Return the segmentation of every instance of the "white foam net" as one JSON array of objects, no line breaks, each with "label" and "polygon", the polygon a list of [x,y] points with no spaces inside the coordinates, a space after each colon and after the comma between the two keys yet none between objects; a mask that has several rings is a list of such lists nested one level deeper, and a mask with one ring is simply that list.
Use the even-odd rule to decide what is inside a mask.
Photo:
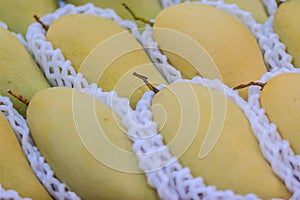
[{"label": "white foam net", "polygon": [[[29,28],[27,34],[28,49],[34,57],[52,86],[72,87],[94,96],[112,108],[120,117],[124,125],[128,130],[128,134],[133,143],[133,148],[139,159],[139,167],[146,172],[148,183],[156,189],[161,199],[259,199],[255,194],[239,195],[230,190],[222,191],[213,186],[207,186],[201,177],[192,177],[188,166],[182,166],[170,152],[163,142],[163,136],[157,132],[157,124],[151,120],[151,101],[154,96],[153,92],[146,92],[138,104],[136,110],[132,110],[127,99],[121,98],[114,91],[104,92],[94,84],[89,84],[82,74],[76,74],[71,62],[65,59],[60,49],[53,49],[52,44],[45,39],[45,32],[39,23],[33,23]],[[259,104],[259,90],[255,87],[249,87],[249,102],[245,102],[238,94],[217,80],[209,80],[197,77],[190,81],[216,89],[225,88],[226,94],[230,99],[238,105],[248,118],[254,133],[260,145],[261,150],[266,159],[270,162],[273,170],[284,182],[293,195],[292,199],[300,199],[299,180],[299,157],[293,154],[287,142],[281,139],[276,131],[276,126],[268,121]],[[269,0],[263,0],[271,17],[265,24],[257,24],[250,13],[239,9],[236,5],[227,5],[220,1],[211,1],[205,0],[200,3],[212,5],[229,13],[245,24],[257,39],[260,46],[270,73],[279,73],[292,70],[291,57],[285,52],[285,48],[272,29],[272,16],[276,9],[274,2]],[[138,33],[136,24],[130,21],[121,19],[113,10],[97,8],[90,4],[82,6],[65,5],[55,12],[46,16],[41,19],[44,23],[49,25],[56,19],[64,15],[75,13],[87,13],[109,18],[129,30],[136,39],[140,41],[159,70],[170,83],[182,80],[180,72],[176,70],[167,62],[167,58],[158,49],[158,45],[152,38],[151,27],[148,26],[142,34]],[[78,195],[68,190],[64,190],[68,187],[53,177],[53,171],[46,163],[32,142],[28,128],[24,119],[17,114],[8,101],[4,99],[2,104],[1,110],[9,120],[20,139],[35,172],[48,190],[57,199],[79,199]],[[176,0],[161,0],[163,8],[181,2]],[[269,72],[262,77],[262,81],[269,77]],[[7,193],[0,188],[0,195]],[[145,136],[153,136],[145,140]],[[161,170],[153,170],[161,167]]]},{"label": "white foam net", "polygon": [[1,185],[0,183],[0,198],[4,200],[8,200],[12,199],[17,200],[30,200],[30,198],[23,198],[19,196],[18,192],[17,192],[13,190],[5,190]]}]

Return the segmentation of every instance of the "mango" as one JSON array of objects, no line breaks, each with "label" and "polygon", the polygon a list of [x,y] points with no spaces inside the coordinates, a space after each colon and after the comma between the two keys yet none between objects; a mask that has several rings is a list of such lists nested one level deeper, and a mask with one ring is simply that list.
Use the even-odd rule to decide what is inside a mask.
[{"label": "mango", "polygon": [[0,113],[0,168],[0,182],[3,187],[8,190],[14,190],[18,192],[21,197],[25,197],[34,199],[38,200],[43,199],[52,199],[51,197],[41,184],[32,170],[12,128],[2,113]]},{"label": "mango", "polygon": [[300,154],[300,134],[299,136],[300,128],[299,124],[300,116],[299,112],[300,110],[300,93],[298,87],[300,80],[300,74],[296,73],[285,73],[276,76],[270,79],[266,84],[262,90],[260,100],[262,108],[264,108],[267,116],[272,123],[276,124],[278,132],[279,132],[282,138],[287,140],[296,154]]},{"label": "mango", "polygon": [[138,167],[138,162],[135,153],[132,152],[131,143],[127,137],[124,127],[121,125],[119,117],[106,105],[93,97],[74,89],[68,88],[52,87],[39,92],[31,99],[27,112],[28,122],[33,138],[41,153],[52,168],[57,178],[64,182],[77,194],[83,199],[158,199],[157,195],[154,189],[149,186],[143,173]]},{"label": "mango", "polygon": [[131,105],[133,109],[138,101],[147,88],[131,74],[135,71],[142,71],[145,76],[148,76],[153,84],[162,83],[166,83],[165,79],[159,72],[142,47],[138,42],[129,32],[119,25],[111,20],[93,15],[75,14],[62,16],[54,21],[47,32],[46,39],[52,43],[54,48],[60,48],[65,58],[71,60],[72,64],[76,71],[82,73],[89,83],[96,83],[105,91],[116,90],[120,96],[130,99]]},{"label": "mango", "polygon": [[274,16],[274,20],[273,24],[274,30],[279,36],[280,41],[283,42],[286,47],[286,51],[293,57],[292,63],[295,67],[299,68],[300,66],[300,39],[299,41],[300,33],[300,13],[299,15],[300,9],[300,2],[296,0],[290,0],[280,4],[276,11]]},{"label": "mango", "polygon": [[[169,7],[161,11],[155,20],[153,28],[153,35],[163,53],[165,53],[169,61],[176,69],[180,70],[184,77],[190,79],[196,75],[211,79],[217,78],[221,80],[230,87],[234,87],[238,85],[258,80],[262,74],[266,72],[266,68],[261,51],[255,37],[246,27],[246,26],[229,14],[210,5],[186,3],[181,3]],[[193,54],[198,49],[195,47],[186,46],[187,41],[193,41],[207,51],[209,58],[200,57],[200,59],[191,61],[176,50],[179,47],[186,49],[185,54]],[[204,65],[200,63],[212,58],[217,67],[217,69],[212,65]],[[247,100],[248,92],[247,88],[239,91],[241,96]],[[173,31],[175,34],[169,34]],[[177,33],[177,37],[173,36]]]},{"label": "mango", "polygon": [[236,4],[240,9],[251,12],[251,13],[253,17],[256,21],[258,23],[265,23],[268,18],[268,14],[266,10],[262,1],[260,0],[224,0],[225,3],[230,4]]},{"label": "mango", "polygon": [[190,168],[192,173],[195,177],[202,176],[206,185],[213,185],[222,190],[233,190],[235,193],[245,195],[252,192],[262,199],[281,198],[287,199],[291,196],[290,192],[286,189],[284,184],[274,173],[270,165],[264,158],[261,152],[257,141],[253,134],[250,124],[242,111],[238,106],[225,96],[223,92],[214,90],[201,85],[185,82],[179,82],[167,86],[162,89],[154,96],[152,104],[153,120],[158,123],[158,131],[163,135],[165,144],[168,146],[173,155],[176,155],[182,165]]},{"label": "mango", "polygon": [[47,80],[44,76],[39,67],[29,53],[22,43],[9,31],[1,27],[0,28],[0,72],[0,95],[9,97],[13,104],[15,109],[26,118],[26,111],[27,107],[17,99],[9,95],[7,91],[12,90],[16,94],[21,95],[29,100],[37,91],[50,87],[50,86]]},{"label": "mango", "polygon": [[42,17],[47,14],[54,12],[58,7],[57,1],[55,0],[42,0],[44,1],[36,0],[8,0],[10,1],[4,0],[0,0],[0,21],[1,21],[5,22],[10,30],[16,33],[21,33],[25,38],[27,30],[27,29],[30,24],[34,22],[35,22],[34,15],[39,15],[37,16]]}]

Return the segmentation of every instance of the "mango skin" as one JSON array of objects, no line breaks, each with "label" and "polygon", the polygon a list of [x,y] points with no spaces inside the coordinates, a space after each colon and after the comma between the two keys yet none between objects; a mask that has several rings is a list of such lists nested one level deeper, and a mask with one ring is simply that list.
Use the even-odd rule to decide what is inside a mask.
[{"label": "mango skin", "polygon": [[[52,168],[57,178],[64,182],[77,194],[83,199],[158,199],[157,195],[154,189],[147,184],[144,174],[140,171],[127,171],[122,169],[123,164],[135,170],[138,170],[138,161],[131,149],[131,143],[121,128],[120,120],[108,106],[88,95],[69,88],[58,88],[53,87],[39,92],[32,98],[28,108],[28,122],[33,138],[37,145],[41,153]],[[122,150],[115,153],[112,150],[114,146]],[[124,152],[131,152],[130,156],[124,156]],[[109,165],[108,162],[113,162],[115,165]],[[104,143],[107,138],[110,143]]]},{"label": "mango skin", "polygon": [[54,48],[60,48],[65,58],[71,61],[76,71],[82,73],[89,83],[95,83],[105,91],[116,90],[120,96],[130,99],[131,106],[135,108],[137,101],[140,99],[144,92],[148,90],[144,83],[132,75],[133,72],[138,72],[148,77],[150,82],[154,85],[167,83],[164,78],[159,72],[137,40],[126,30],[116,23],[108,19],[93,15],[73,14],[60,17],[51,24],[46,36],[48,41],[52,43]]},{"label": "mango skin", "polygon": [[37,91],[50,87],[49,83],[27,50],[19,40],[10,32],[4,28],[0,27],[0,72],[0,95],[4,96],[8,96],[12,102],[14,107],[22,116],[26,118],[26,112],[27,106],[15,98],[8,94],[8,89],[12,90],[16,94],[21,95],[25,98],[29,100]]},{"label": "mango skin", "polygon": [[44,199],[52,199],[51,197],[41,184],[32,170],[19,143],[13,130],[8,122],[1,112],[0,114],[0,169],[0,182],[3,187],[8,190],[11,189],[17,191],[21,197],[25,197],[30,198],[37,200]]},{"label": "mango skin", "polygon": [[157,14],[161,11],[162,8],[159,0],[108,0],[110,1],[104,0],[66,0],[67,3],[70,3],[79,6],[79,5],[83,5],[87,3],[92,3],[96,6],[100,7],[101,8],[109,8],[114,10],[121,18],[125,20],[126,19],[133,21],[141,28],[145,27],[145,23],[141,21],[135,20],[127,10],[122,5],[122,3],[125,3],[134,13],[137,17],[141,17],[147,20],[150,20],[155,18]]},{"label": "mango skin", "polygon": [[[177,83],[169,85],[158,92],[155,96],[152,103],[153,120],[157,122],[159,126],[159,132],[163,135],[165,144],[167,144],[171,152],[178,157],[183,166],[189,167],[192,173],[195,177],[199,176],[203,177],[204,181],[207,185],[213,185],[222,190],[230,189],[239,194],[244,194],[253,193],[262,199],[281,198],[288,199],[291,195],[287,190],[282,182],[273,172],[269,164],[262,155],[258,143],[253,134],[248,121],[239,107],[232,102],[221,93],[200,85],[191,83]],[[210,149],[206,144],[209,144],[214,148]],[[203,150],[206,152],[204,155]]]},{"label": "mango skin", "polygon": [[16,33],[21,33],[25,38],[27,30],[27,29],[30,24],[36,21],[35,20],[33,16],[36,14],[40,17],[42,17],[47,14],[50,13],[54,12],[58,7],[57,1],[55,0],[42,0],[44,1],[36,0],[8,0],[10,1],[4,0],[0,0],[0,21],[1,21],[5,22],[10,30]]},{"label": "mango skin", "polygon": [[[167,39],[170,36],[160,29],[164,29],[177,31],[181,34],[185,34],[187,38],[191,38],[197,42],[205,49],[218,67],[220,77],[218,78],[230,87],[234,87],[238,85],[247,83],[258,80],[262,74],[267,71],[261,51],[256,41],[256,39],[248,29],[240,22],[227,13],[212,6],[201,4],[183,3],[171,6],[161,11],[155,20],[153,32],[154,39],[158,42],[160,48],[167,56],[170,63],[177,69],[181,71],[182,75],[186,78],[191,79],[188,75],[192,71],[199,76],[212,79],[216,76],[205,76],[200,73],[204,70],[200,67],[202,60],[200,59],[195,62],[194,66],[186,62],[181,62],[182,58],[178,55],[170,54],[173,50],[173,46],[183,46],[186,44],[178,40],[171,43],[166,43]],[[238,91],[245,100],[249,94],[247,89],[243,89]],[[190,48],[189,53],[194,54],[194,49]]]},{"label": "mango skin", "polygon": [[300,81],[300,74],[296,73],[284,73],[286,74],[281,74],[274,77],[269,80],[262,90],[260,100],[262,108],[264,108],[267,116],[272,123],[276,124],[278,131],[282,138],[286,139],[290,144],[292,148],[296,154],[300,154],[300,134],[299,136],[300,128],[299,124],[300,116],[300,93],[298,88]]},{"label": "mango skin", "polygon": [[280,4],[278,8],[275,13],[274,18],[273,26],[274,30],[279,36],[280,41],[285,44],[286,48],[286,50],[293,58],[292,62],[295,67],[299,68],[300,66],[300,39],[299,41],[300,33],[300,14],[299,16],[300,8],[300,2],[296,0],[290,0]]}]

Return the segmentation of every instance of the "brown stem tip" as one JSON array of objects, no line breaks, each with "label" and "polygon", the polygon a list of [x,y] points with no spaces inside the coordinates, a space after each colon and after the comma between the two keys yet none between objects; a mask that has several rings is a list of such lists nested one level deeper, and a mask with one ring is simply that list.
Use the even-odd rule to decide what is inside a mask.
[{"label": "brown stem tip", "polygon": [[140,21],[147,24],[150,24],[150,26],[153,26],[153,22],[151,22],[151,21],[141,17],[136,16],[129,6],[125,3],[122,3],[122,5],[130,14],[134,19],[135,20]]},{"label": "brown stem tip", "polygon": [[49,26],[43,23],[37,15],[34,15],[35,20],[42,26],[45,31],[48,31],[49,27]]},{"label": "brown stem tip", "polygon": [[250,82],[246,84],[242,84],[235,87],[232,89],[235,90],[242,89],[250,86],[257,85],[255,86],[259,86],[262,88],[260,90],[264,89],[263,88],[266,84],[267,83],[255,82]]},{"label": "brown stem tip", "polygon": [[29,105],[30,101],[22,96],[20,95],[18,95],[14,93],[10,90],[8,90],[8,93],[23,103],[27,106]]},{"label": "brown stem tip", "polygon": [[281,0],[276,0],[277,5],[277,9],[283,2]]},{"label": "brown stem tip", "polygon": [[155,94],[159,92],[159,89],[158,89],[149,83],[147,79],[148,79],[148,78],[135,72],[133,72],[133,75],[143,80],[143,81],[147,86],[150,90],[152,90]]}]

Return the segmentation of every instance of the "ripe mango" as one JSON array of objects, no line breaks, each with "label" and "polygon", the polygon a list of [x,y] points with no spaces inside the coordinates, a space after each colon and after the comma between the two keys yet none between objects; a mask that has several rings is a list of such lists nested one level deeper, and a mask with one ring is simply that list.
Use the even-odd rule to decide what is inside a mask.
[{"label": "ripe mango", "polygon": [[263,3],[261,0],[224,0],[225,3],[232,4],[236,4],[240,9],[251,12],[254,19],[259,23],[263,23],[268,19],[268,15]]},{"label": "ripe mango", "polygon": [[66,88],[53,87],[39,92],[31,99],[27,112],[28,122],[33,138],[41,153],[52,168],[58,178],[65,183],[77,194],[83,199],[157,199],[157,195],[154,189],[149,186],[143,173],[138,168],[138,162],[136,156],[132,151],[131,147],[131,143],[127,137],[119,118],[108,106],[92,97],[77,90]]},{"label": "ripe mango", "polygon": [[274,20],[273,24],[274,30],[279,36],[280,41],[284,43],[286,47],[286,50],[293,58],[292,62],[295,67],[299,68],[300,66],[300,39],[299,41],[300,33],[300,14],[299,16],[300,8],[300,1],[296,0],[290,0],[280,4],[276,11],[274,16]]},{"label": "ripe mango", "polygon": [[[266,68],[261,51],[254,36],[246,27],[246,26],[229,14],[210,5],[186,3],[181,3],[169,7],[161,11],[155,20],[153,31],[154,38],[158,43],[160,48],[167,56],[169,61],[176,69],[180,70],[183,76],[189,79],[196,75],[211,79],[217,78],[221,80],[230,87],[234,87],[238,85],[258,80],[262,74],[266,72]],[[216,65],[217,69],[213,66],[207,66],[200,64],[207,61],[201,56],[200,59],[191,61],[179,53],[175,51],[179,47],[186,49],[185,54],[195,54],[195,47],[185,46],[188,40],[191,40],[198,44],[205,49]],[[183,35],[181,40],[176,40],[176,38],[169,34],[171,31]],[[247,100],[248,89],[243,89],[239,91],[241,96]],[[210,71],[209,75],[201,72]],[[193,76],[188,75],[193,73]]]},{"label": "ripe mango", "polygon": [[153,84],[161,83],[166,85],[166,82],[137,40],[125,29],[116,23],[108,19],[93,15],[74,14],[64,16],[59,18],[52,23],[46,35],[47,39],[53,44],[54,48],[60,48],[65,58],[71,60],[72,64],[76,71],[82,73],[87,80],[91,83],[96,83],[105,91],[116,90],[120,96],[130,99],[131,105],[134,109],[136,103],[147,89],[145,85],[131,75],[134,71],[143,73],[143,75],[148,76]]},{"label": "ripe mango", "polygon": [[18,192],[21,197],[25,197],[34,199],[38,200],[43,199],[52,199],[51,197],[41,184],[32,170],[19,143],[13,130],[8,122],[1,112],[0,114],[0,169],[0,182],[3,187],[8,190],[14,190]]},{"label": "ripe mango", "polygon": [[300,128],[299,124],[300,116],[300,93],[298,88],[300,81],[300,74],[296,73],[284,73],[286,74],[281,74],[274,77],[269,80],[262,90],[260,99],[261,105],[265,110],[268,117],[271,122],[276,124],[278,131],[283,139],[288,140],[292,148],[296,154],[300,154],[300,134],[299,136]]},{"label": "ripe mango", "polygon": [[235,193],[244,195],[252,192],[262,199],[281,198],[288,199],[291,195],[283,183],[273,172],[269,164],[264,158],[247,119],[239,107],[229,99],[221,92],[193,83],[182,82],[169,85],[161,90],[155,95],[152,103],[153,119],[158,123],[159,131],[162,135],[171,152],[178,157],[183,166],[189,167],[192,173],[195,177],[199,176],[203,177],[204,181],[207,185],[215,185],[217,189],[224,190],[232,189]]}]

